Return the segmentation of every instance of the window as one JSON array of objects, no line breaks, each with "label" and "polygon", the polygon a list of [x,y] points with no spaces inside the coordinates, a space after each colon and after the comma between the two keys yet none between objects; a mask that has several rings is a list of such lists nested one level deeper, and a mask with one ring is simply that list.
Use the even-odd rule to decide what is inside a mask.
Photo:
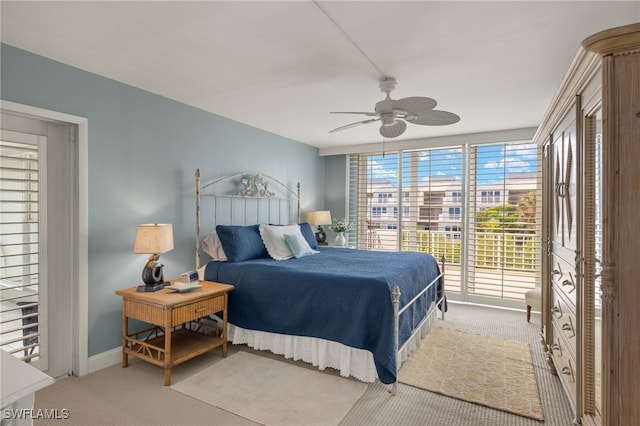
[{"label": "window", "polygon": [[[414,251],[430,253],[439,260],[444,254],[447,263],[446,288],[448,294],[489,303],[486,299],[499,299],[495,304],[522,301],[524,292],[533,287],[539,278],[540,252],[541,210],[538,201],[541,195],[540,150],[536,145],[525,143],[452,146],[445,148],[403,151],[381,154],[363,154],[350,156],[349,210],[350,220],[357,224],[353,240],[363,249]],[[370,205],[372,199],[385,201],[394,213],[387,218],[385,207]],[[356,194],[375,194],[360,198]]]},{"label": "window", "polygon": [[470,147],[470,181],[468,254],[469,260],[467,268],[468,284],[467,293],[479,297],[495,297],[505,300],[522,300],[522,295],[538,281],[541,264],[540,252],[541,210],[538,202],[541,198],[541,174],[538,167],[540,150],[535,144],[497,144]]},{"label": "window", "polygon": [[448,238],[452,238],[459,239],[461,236],[461,228],[458,226],[447,226],[449,225],[445,226],[446,237]]},{"label": "window", "polygon": [[0,214],[0,275],[3,279],[0,283],[0,322],[2,326],[0,330],[0,345],[2,349],[28,362],[37,361],[40,355],[39,284],[39,259],[40,176],[39,149],[37,141],[22,143],[2,140],[0,144],[0,156],[2,163],[0,170],[0,204],[2,208]]},{"label": "window", "polygon": [[381,218],[384,216],[386,216],[387,208],[385,207],[373,207],[372,210],[372,217]]},{"label": "window", "polygon": [[[350,155],[349,210],[350,221],[357,224],[349,241],[357,241],[358,247],[363,249],[417,251],[433,253],[438,259],[445,254],[448,264],[460,264],[460,239],[446,238],[444,218],[448,218],[452,190],[462,192],[462,164],[463,154],[461,146],[436,150],[417,150],[380,154]],[[403,194],[401,197],[394,196],[388,197],[389,207],[394,209],[392,217],[383,216],[381,208],[372,209],[372,198],[377,201],[378,197],[367,197],[369,193]],[[449,269],[451,281],[455,287],[459,289],[459,272]],[[458,214],[458,223],[463,209],[457,202]]]},{"label": "window", "polygon": [[[349,203],[349,221],[356,225],[350,232],[349,241],[357,243],[357,247],[377,249],[397,249],[397,231],[391,227],[397,227],[398,218],[386,218],[387,205],[382,206],[380,201],[385,199],[391,208],[398,198],[393,196],[398,193],[397,179],[398,173],[398,153],[389,154],[355,155],[350,156]],[[392,194],[390,200],[388,194]]]},{"label": "window", "polygon": [[390,201],[391,201],[393,194],[389,193],[379,193],[377,194],[378,198],[378,202],[381,204],[386,204]]},{"label": "window", "polygon": [[481,191],[481,202],[484,204],[499,204],[500,202],[500,191],[493,190],[490,190],[486,191]]}]

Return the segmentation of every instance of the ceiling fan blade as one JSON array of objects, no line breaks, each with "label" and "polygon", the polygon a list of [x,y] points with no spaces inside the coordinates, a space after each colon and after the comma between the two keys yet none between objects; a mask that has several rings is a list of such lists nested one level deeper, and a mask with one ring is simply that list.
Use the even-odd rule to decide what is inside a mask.
[{"label": "ceiling fan blade", "polygon": [[375,112],[354,112],[348,111],[346,112],[329,112],[332,114],[360,114],[368,116],[376,116],[379,114]]},{"label": "ceiling fan blade", "polygon": [[380,118],[376,118],[374,119],[370,119],[353,123],[342,126],[329,131],[329,133],[332,133],[340,131],[354,127],[364,124],[366,124],[380,120]]},{"label": "ceiling fan blade", "polygon": [[437,106],[437,100],[428,97],[418,96],[407,97],[396,100],[391,98],[390,94],[395,88],[396,82],[394,78],[389,77],[382,80],[379,85],[380,89],[387,94],[385,98],[375,104],[375,112],[357,112],[353,111],[331,112],[333,114],[359,114],[375,118],[346,125],[330,131],[331,133],[380,120],[382,124],[378,132],[385,138],[394,138],[404,133],[408,123],[436,126],[453,124],[460,121],[460,117],[452,112],[433,109]]},{"label": "ceiling fan blade", "polygon": [[430,125],[434,126],[454,124],[460,120],[459,116],[453,113],[447,111],[437,110],[432,110],[432,111],[421,113],[423,114],[416,114],[415,116],[407,117],[406,119],[409,123],[423,125]]},{"label": "ceiling fan blade", "polygon": [[406,123],[402,120],[396,120],[395,123],[388,125],[382,125],[379,131],[382,136],[388,138],[394,138],[403,134],[407,127]]},{"label": "ceiling fan blade", "polygon": [[403,110],[407,112],[407,114],[414,114],[419,115],[428,111],[432,110],[436,107],[437,103],[434,99],[426,97],[407,97],[394,101],[393,108]]}]

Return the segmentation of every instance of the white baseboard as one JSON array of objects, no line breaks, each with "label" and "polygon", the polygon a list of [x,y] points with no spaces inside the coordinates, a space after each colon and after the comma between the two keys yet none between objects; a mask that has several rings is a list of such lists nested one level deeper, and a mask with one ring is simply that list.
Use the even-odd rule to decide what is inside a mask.
[{"label": "white baseboard", "polygon": [[88,362],[88,369],[87,373],[89,374],[114,365],[118,364],[122,362],[122,347],[118,347],[113,349],[94,356],[89,357]]}]

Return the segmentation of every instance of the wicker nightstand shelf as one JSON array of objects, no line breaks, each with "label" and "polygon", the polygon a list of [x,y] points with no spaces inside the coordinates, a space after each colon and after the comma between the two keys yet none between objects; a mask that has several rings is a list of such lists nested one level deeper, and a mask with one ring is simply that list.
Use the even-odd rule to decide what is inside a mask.
[{"label": "wicker nightstand shelf", "polygon": [[[179,293],[166,289],[151,293],[137,292],[135,287],[116,291],[117,294],[123,297],[122,344],[122,367],[128,367],[128,356],[130,355],[164,368],[164,385],[170,385],[171,367],[179,364],[217,347],[222,347],[222,355],[226,358],[227,350],[226,330],[227,326],[227,306],[228,292],[235,288],[231,285],[202,281],[202,288],[188,293]],[[130,334],[128,328],[129,319],[134,319],[154,325],[154,327]],[[215,323],[202,319],[216,313],[220,314],[224,321],[220,329]]]}]

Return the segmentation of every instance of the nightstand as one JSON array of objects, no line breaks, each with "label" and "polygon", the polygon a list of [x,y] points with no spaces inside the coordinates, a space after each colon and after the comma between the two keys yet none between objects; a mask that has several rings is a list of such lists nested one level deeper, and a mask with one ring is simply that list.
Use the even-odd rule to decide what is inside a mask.
[{"label": "nightstand", "polygon": [[[129,355],[164,368],[164,383],[166,387],[171,384],[171,367],[179,364],[217,347],[222,347],[222,356],[227,357],[227,310],[228,292],[235,288],[231,285],[200,280],[202,287],[187,293],[179,293],[166,288],[155,292],[137,292],[136,287],[115,291],[123,300],[122,325],[122,367],[127,368]],[[129,334],[128,326],[130,318],[154,325],[154,327]],[[215,322],[202,319],[214,313],[220,313],[223,320],[222,328],[217,327]]]}]

